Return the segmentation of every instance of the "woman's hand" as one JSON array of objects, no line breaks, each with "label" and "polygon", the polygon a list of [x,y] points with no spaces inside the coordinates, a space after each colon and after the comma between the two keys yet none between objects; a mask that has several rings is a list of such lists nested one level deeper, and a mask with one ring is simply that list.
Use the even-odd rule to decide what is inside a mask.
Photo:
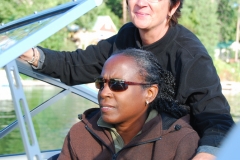
[{"label": "woman's hand", "polygon": [[38,50],[36,48],[32,48],[28,50],[19,57],[21,59],[28,62],[30,64],[36,67],[38,66],[39,54]]},{"label": "woman's hand", "polygon": [[202,153],[198,153],[192,160],[214,160],[217,158],[213,155],[208,153],[206,153],[200,152]]}]

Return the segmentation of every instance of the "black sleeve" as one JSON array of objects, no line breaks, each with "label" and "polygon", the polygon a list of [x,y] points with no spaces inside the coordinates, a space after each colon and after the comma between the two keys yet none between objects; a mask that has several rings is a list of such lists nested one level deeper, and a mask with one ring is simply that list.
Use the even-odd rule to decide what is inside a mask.
[{"label": "black sleeve", "polygon": [[201,137],[199,144],[200,146],[205,145],[219,147],[222,141],[234,123],[231,115],[230,114],[230,107],[226,99],[222,93],[222,90],[219,77],[213,64],[212,60],[209,55],[205,55],[199,54],[193,60],[186,62],[183,66],[183,71],[184,71],[181,75],[180,86],[179,91],[182,93],[180,99],[184,100],[187,104],[191,106],[191,124]]},{"label": "black sleeve", "polygon": [[42,69],[39,70],[39,72],[49,75],[55,78],[59,78],[62,82],[68,85],[74,85],[86,83],[90,83],[94,81],[94,78],[98,77],[100,74],[105,61],[112,54],[114,42],[116,35],[105,40],[99,41],[97,45],[91,45],[86,48],[86,50],[78,49],[75,51],[70,52],[62,51],[56,51],[44,48],[37,46],[45,53],[45,60]]}]

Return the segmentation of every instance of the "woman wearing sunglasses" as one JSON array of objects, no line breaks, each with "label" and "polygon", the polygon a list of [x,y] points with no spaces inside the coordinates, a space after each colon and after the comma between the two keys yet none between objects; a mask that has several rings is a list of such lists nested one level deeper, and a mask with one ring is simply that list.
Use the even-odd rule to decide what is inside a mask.
[{"label": "woman wearing sunglasses", "polygon": [[135,49],[129,49],[117,52],[110,57],[105,63],[100,77],[95,79],[96,88],[99,88],[98,99],[100,108],[90,109],[84,112],[81,117],[81,121],[74,125],[70,130],[66,138],[60,155],[59,160],[77,159],[86,160],[94,159],[101,160],[119,159],[158,160],[187,160],[192,158],[196,152],[199,138],[197,132],[192,129],[188,122],[189,118],[188,114],[189,110],[189,106],[180,105],[173,98],[175,94],[175,83],[174,78],[170,72],[163,70],[152,53],[146,51]]},{"label": "woman wearing sunglasses", "polygon": [[213,159],[222,141],[227,133],[234,123],[230,113],[230,108],[228,103],[222,92],[219,78],[217,74],[211,58],[205,48],[196,36],[186,28],[178,24],[178,19],[181,14],[180,10],[184,0],[126,0],[129,13],[132,22],[125,24],[116,35],[105,40],[99,41],[98,45],[89,45],[86,50],[78,49],[72,52],[63,52],[55,51],[39,47],[28,51],[21,57],[28,61],[40,71],[53,77],[61,79],[61,81],[69,85],[73,85],[93,82],[94,78],[100,75],[104,62],[109,58],[114,51],[129,48],[138,48],[149,51],[155,54],[163,68],[171,72],[174,76],[176,80],[176,98],[181,104],[185,104],[191,107],[191,123],[193,127],[198,133],[201,138],[199,144],[198,153],[193,160],[208,159]]}]

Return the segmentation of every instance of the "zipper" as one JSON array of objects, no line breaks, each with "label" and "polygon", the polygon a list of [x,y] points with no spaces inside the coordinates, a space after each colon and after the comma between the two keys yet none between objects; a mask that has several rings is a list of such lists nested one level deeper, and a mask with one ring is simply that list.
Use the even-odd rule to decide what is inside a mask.
[{"label": "zipper", "polygon": [[116,160],[120,152],[126,149],[137,146],[142,145],[153,142],[157,141],[162,139],[162,137],[160,137],[150,140],[144,142],[138,143],[132,145],[126,146],[128,147],[123,147],[118,153],[114,153],[111,149],[111,148],[106,145],[104,141],[102,141],[102,139],[96,134],[86,125],[85,124],[85,128],[94,136],[100,141],[101,141],[102,144],[111,152],[113,156],[112,155],[112,160]]},{"label": "zipper", "polygon": [[143,142],[134,144],[126,147],[123,147],[122,150],[119,151],[119,152],[123,150],[124,149],[130,148],[136,146],[142,145],[153,142],[157,141],[162,139],[162,137],[160,137],[147,141]]},{"label": "zipper", "polygon": [[126,147],[124,147],[116,154],[114,154],[112,160],[116,160],[118,155],[119,155],[120,152],[126,149],[137,146],[142,145],[153,142],[157,141],[162,139],[162,137],[160,137],[147,141],[143,142],[134,144]]},{"label": "zipper", "polygon": [[116,154],[114,154],[112,158],[112,160],[116,160],[118,155],[118,153]]},{"label": "zipper", "polygon": [[100,141],[101,141],[104,146],[114,155],[115,154],[111,149],[110,147],[106,145],[104,141],[102,141],[102,140],[98,135],[93,132],[92,131],[86,124],[85,128],[94,136]]},{"label": "zipper", "polygon": [[112,155],[112,160],[116,160],[119,152],[117,153],[112,152],[111,148],[110,148],[106,145],[104,141],[102,141],[102,140],[98,135],[93,132],[92,131],[86,124],[85,127],[90,133],[91,134],[96,137],[99,141],[101,141],[102,144],[111,152],[113,156]]}]

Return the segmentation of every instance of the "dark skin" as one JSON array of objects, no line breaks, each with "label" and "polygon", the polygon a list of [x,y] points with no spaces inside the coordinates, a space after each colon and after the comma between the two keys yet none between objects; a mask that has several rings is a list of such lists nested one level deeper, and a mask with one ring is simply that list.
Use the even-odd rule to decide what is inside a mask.
[{"label": "dark skin", "polygon": [[[127,90],[120,92],[115,92],[110,90],[109,86],[105,82],[103,90],[99,90],[98,97],[99,102],[101,110],[102,117],[105,122],[109,123],[114,125],[117,131],[123,139],[125,145],[129,143],[142,129],[148,115],[147,114],[148,105],[146,105],[146,101],[150,102],[154,100],[157,94],[158,90],[157,85],[152,85],[151,87],[144,89],[139,85],[129,85]],[[109,58],[104,65],[101,75],[103,78],[108,79],[114,78],[117,79],[122,79],[128,81],[143,83],[145,82],[141,76],[140,76],[138,71],[138,67],[133,58],[120,55],[114,55]]]}]

